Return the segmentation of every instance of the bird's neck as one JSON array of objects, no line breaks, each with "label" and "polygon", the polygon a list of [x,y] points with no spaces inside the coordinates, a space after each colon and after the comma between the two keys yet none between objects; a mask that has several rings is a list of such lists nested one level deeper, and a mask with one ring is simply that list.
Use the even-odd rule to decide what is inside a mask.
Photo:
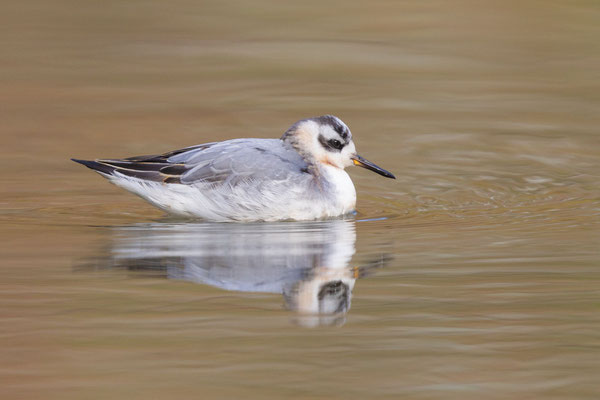
[{"label": "bird's neck", "polygon": [[286,136],[287,132],[281,139],[285,144],[295,151],[300,155],[307,165],[307,169],[314,175],[319,175],[318,161],[312,154],[303,149],[297,136],[291,135]]}]

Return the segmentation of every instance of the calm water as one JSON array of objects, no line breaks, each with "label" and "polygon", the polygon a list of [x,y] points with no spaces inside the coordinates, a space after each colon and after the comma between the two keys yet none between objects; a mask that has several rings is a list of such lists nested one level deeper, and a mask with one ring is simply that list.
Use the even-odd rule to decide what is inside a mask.
[{"label": "calm water", "polygon": [[[600,5],[590,1],[424,2],[311,2],[287,6],[278,2],[56,1],[4,2],[0,16],[0,128],[1,137],[0,236],[0,396],[4,399],[206,398],[391,399],[597,399],[600,395],[600,24]],[[71,158],[120,157],[161,152],[198,143],[237,137],[277,137],[297,119],[326,113],[338,114],[351,128],[360,154],[397,174],[396,182],[356,168],[350,171],[358,191],[358,213],[347,220],[266,224],[217,224],[173,219],[67,159]]]}]

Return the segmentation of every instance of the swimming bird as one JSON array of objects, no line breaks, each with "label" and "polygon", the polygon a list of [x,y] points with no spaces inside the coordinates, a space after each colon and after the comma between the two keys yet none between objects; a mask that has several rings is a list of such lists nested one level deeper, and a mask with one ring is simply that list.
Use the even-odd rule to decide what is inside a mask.
[{"label": "swimming bird", "polygon": [[278,139],[243,138],[202,144],[158,155],[139,156],[122,159],[73,160],[99,173],[113,183],[137,195],[169,213],[215,221],[252,221],[307,220],[337,217],[353,212],[356,204],[356,192],[352,181],[343,168],[353,165],[361,166],[385,177],[395,179],[394,175],[357,154],[350,130],[344,122],[331,114],[297,121]]}]

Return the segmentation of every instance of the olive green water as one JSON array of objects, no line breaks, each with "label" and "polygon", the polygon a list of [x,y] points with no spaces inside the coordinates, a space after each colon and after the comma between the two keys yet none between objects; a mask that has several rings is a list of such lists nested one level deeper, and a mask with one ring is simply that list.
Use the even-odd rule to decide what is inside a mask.
[{"label": "olive green water", "polygon": [[[245,399],[597,399],[600,395],[600,5],[592,1],[420,2],[259,2],[56,1],[3,2],[0,17],[0,133],[2,137],[0,203],[0,398],[5,399],[170,399],[174,398]],[[278,137],[296,119],[327,113],[337,114],[351,127],[359,153],[396,174],[396,182],[354,167],[350,171],[358,192],[357,216],[343,221],[266,224],[215,224],[172,219],[68,159],[153,154],[203,142],[239,137]]]}]

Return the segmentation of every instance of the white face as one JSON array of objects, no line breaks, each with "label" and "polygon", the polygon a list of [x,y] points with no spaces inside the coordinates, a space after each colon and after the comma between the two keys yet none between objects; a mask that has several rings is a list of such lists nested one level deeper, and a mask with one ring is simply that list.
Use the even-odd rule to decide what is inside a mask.
[{"label": "white face", "polygon": [[385,177],[395,179],[392,173],[357,155],[350,130],[339,118],[331,115],[326,115],[299,121],[295,124],[282,136],[282,140],[292,144],[296,150],[304,156],[323,164],[342,169],[351,165],[357,165],[377,173]]},{"label": "white face", "polygon": [[353,142],[351,133],[347,126],[337,117],[327,115],[325,116],[303,121],[298,130],[304,134],[301,140],[303,146],[315,159],[324,164],[328,164],[343,169],[348,166],[353,165],[352,157],[357,153]]}]

